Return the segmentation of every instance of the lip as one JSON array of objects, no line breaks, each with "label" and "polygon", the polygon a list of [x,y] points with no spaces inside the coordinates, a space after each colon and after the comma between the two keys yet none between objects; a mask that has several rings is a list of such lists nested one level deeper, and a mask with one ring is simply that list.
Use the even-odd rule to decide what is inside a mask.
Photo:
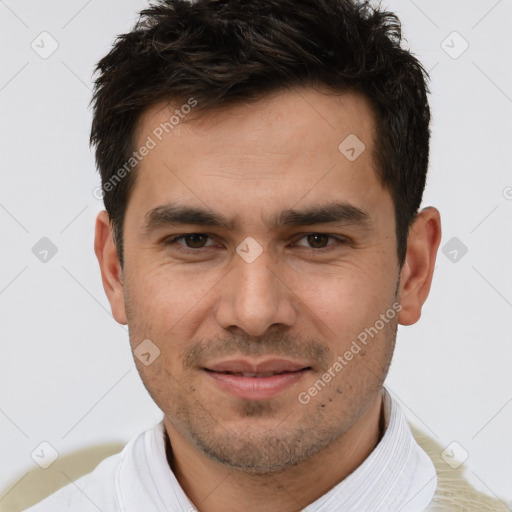
[{"label": "lip", "polygon": [[[204,369],[206,375],[221,389],[240,398],[248,400],[262,400],[269,399],[281,393],[302,379],[312,369],[308,365],[287,360],[279,359],[272,359],[257,363],[243,360],[224,361],[210,365]],[[260,374],[260,376],[247,376],[243,373],[254,374]]]},{"label": "lip", "polygon": [[228,360],[210,364],[205,369],[215,372],[251,373],[271,373],[292,372],[311,367],[307,364],[289,360],[274,358],[276,359],[267,359],[259,362],[249,361],[244,359]]}]

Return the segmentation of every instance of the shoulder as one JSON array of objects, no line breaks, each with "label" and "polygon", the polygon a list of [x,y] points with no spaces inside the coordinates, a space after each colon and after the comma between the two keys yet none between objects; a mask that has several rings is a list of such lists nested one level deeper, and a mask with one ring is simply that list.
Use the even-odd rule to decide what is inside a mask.
[{"label": "shoulder", "polygon": [[122,456],[123,452],[104,459],[91,473],[81,477],[55,492],[42,501],[31,507],[25,510],[25,512],[63,512],[71,510],[78,512],[96,512],[100,510],[118,511],[119,508],[116,502],[115,489],[115,476],[122,461]]},{"label": "shoulder", "polygon": [[510,510],[505,503],[498,499],[477,491],[469,482],[464,475],[465,469],[464,465],[453,468],[445,462],[441,455],[444,448],[431,438],[410,424],[414,436],[418,444],[429,456],[433,462],[436,470],[438,483],[436,492],[430,506],[425,512],[448,512],[465,510],[483,512],[506,512]]},{"label": "shoulder", "polygon": [[125,462],[127,458],[133,457],[134,453],[143,449],[145,439],[155,429],[150,429],[136,436],[125,445],[121,452],[106,458],[98,464],[93,471],[71,482],[38,503],[28,508],[23,512],[70,512],[96,512],[101,509],[110,512],[120,512],[124,507],[119,503],[118,490],[119,476],[125,469]]}]

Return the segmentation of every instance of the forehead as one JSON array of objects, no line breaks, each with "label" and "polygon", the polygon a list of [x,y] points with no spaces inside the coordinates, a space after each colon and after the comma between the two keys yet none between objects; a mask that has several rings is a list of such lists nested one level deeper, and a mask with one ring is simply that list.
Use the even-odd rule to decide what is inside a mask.
[{"label": "forehead", "polygon": [[151,208],[175,199],[216,210],[216,206],[238,213],[259,201],[266,209],[280,205],[291,207],[298,202],[318,204],[320,200],[334,201],[341,199],[355,205],[362,200],[368,206],[374,198],[385,193],[375,171],[373,155],[375,122],[369,101],[361,94],[350,92],[335,94],[308,89],[296,89],[271,95],[255,102],[202,112],[197,102],[161,103],[150,108],[141,116],[135,136],[135,149],[151,144],[151,149],[138,165],[134,196],[140,207]]},{"label": "forehead", "polygon": [[219,141],[225,142],[226,134],[232,142],[232,151],[241,148],[268,153],[279,148],[284,150],[300,149],[300,153],[316,148],[320,139],[337,151],[339,144],[349,135],[355,135],[364,141],[367,150],[373,148],[374,114],[370,102],[363,94],[351,91],[335,93],[331,91],[306,88],[296,88],[267,95],[258,101],[225,106],[202,111],[200,102],[192,98],[179,102],[162,102],[152,106],[143,113],[137,125],[135,135],[136,145],[142,144],[147,136],[152,136],[157,143],[166,142],[172,143],[172,139],[181,138],[180,143],[194,143],[201,139],[201,152],[210,149]]}]

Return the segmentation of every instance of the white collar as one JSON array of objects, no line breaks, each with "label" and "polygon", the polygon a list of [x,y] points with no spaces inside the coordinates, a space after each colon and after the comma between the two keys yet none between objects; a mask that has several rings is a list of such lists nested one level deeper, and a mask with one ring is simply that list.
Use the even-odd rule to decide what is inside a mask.
[{"label": "white collar", "polygon": [[[437,480],[435,469],[431,460],[416,442],[398,403],[385,391],[384,408],[386,430],[381,440],[365,461],[351,474],[325,494],[306,508],[306,512],[333,512],[342,510],[346,512],[420,512],[428,506],[436,490]],[[163,421],[133,440],[132,449],[128,450],[116,474],[116,493],[120,509],[126,512],[139,512],[144,509],[158,512],[191,512],[196,510],[184,492],[168,464],[165,450]]]},{"label": "white collar", "polygon": [[308,512],[333,512],[342,510],[346,512],[422,512],[431,502],[437,486],[437,476],[433,463],[429,457],[416,442],[404,415],[396,401],[384,390],[384,413],[386,429],[383,437],[365,461],[353,472],[329,491],[305,509]]}]

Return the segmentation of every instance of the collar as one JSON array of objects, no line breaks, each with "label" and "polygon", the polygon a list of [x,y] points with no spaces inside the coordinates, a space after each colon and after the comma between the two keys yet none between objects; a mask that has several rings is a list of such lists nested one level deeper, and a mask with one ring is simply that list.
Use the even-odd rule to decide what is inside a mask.
[{"label": "collar", "polygon": [[383,408],[385,432],[381,440],[363,463],[342,481],[304,510],[308,512],[333,512],[341,510],[349,512],[386,512],[391,510],[395,512],[417,512],[425,509],[433,498],[437,485],[437,475],[432,461],[416,442],[404,415],[398,404],[385,389],[384,391]]},{"label": "collar", "polygon": [[[425,509],[431,501],[437,487],[437,477],[432,461],[416,442],[403,413],[395,400],[384,389],[383,412],[385,431],[377,446],[358,468],[324,495],[307,507],[303,512],[336,512],[342,510],[346,512],[417,512]],[[184,492],[171,469],[166,454],[165,429],[163,421],[134,440],[133,449],[128,452],[116,475],[116,492],[121,511],[138,512],[143,509],[158,512],[191,512],[196,510]]]}]

